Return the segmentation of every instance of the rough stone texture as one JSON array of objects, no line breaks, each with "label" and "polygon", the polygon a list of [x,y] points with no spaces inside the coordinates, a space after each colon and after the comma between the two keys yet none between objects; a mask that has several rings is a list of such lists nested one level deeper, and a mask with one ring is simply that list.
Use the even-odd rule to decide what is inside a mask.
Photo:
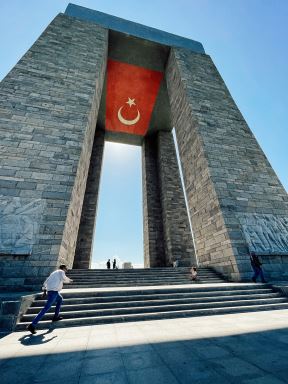
[{"label": "rough stone texture", "polygon": [[[166,72],[168,90],[176,133],[193,230],[199,265],[211,265],[234,280],[251,276],[248,250],[239,219],[239,215],[249,213],[272,214],[276,217],[287,216],[288,206],[288,196],[238,109],[218,72],[209,56],[202,54],[196,54],[184,49],[172,48]],[[269,263],[270,271],[274,266],[279,276],[287,270],[288,264],[275,258],[275,262]]]},{"label": "rough stone texture", "polygon": [[18,256],[1,256],[0,271],[2,276],[24,276],[41,280],[59,263],[65,263],[72,267],[79,223],[99,105],[106,65],[108,32],[101,27],[59,14],[39,38],[1,83],[0,90],[0,132],[1,140],[0,195],[4,198],[16,197],[34,200],[40,199],[45,201],[45,209],[39,221],[39,230],[33,241],[32,255],[26,258]]},{"label": "rough stone texture", "polygon": [[166,265],[171,265],[174,260],[180,260],[180,266],[197,265],[194,249],[193,240],[190,228],[189,222],[179,170],[174,142],[172,133],[161,131],[158,134],[158,171],[160,183],[160,191],[162,211],[163,221],[165,247]]},{"label": "rough stone texture", "polygon": [[2,196],[0,198],[0,255],[21,255],[26,256],[31,254],[33,247],[37,240],[36,236],[39,231],[40,220],[45,208],[45,201],[41,199],[33,199],[9,196]]},{"label": "rough stone texture", "polygon": [[[108,30],[98,25],[59,14],[3,81],[0,86],[0,260],[0,284],[13,285],[38,284],[60,262],[72,268],[95,131],[98,111],[106,67],[108,44]],[[234,102],[209,56],[178,48],[171,48],[166,73],[166,77],[171,106],[174,127],[175,125],[199,265],[210,265],[234,280],[250,276],[251,269],[248,254],[248,239],[252,250],[258,244],[250,237],[256,233],[259,239],[264,229],[273,235],[267,242],[274,255],[264,245],[263,253],[264,269],[268,276],[278,278],[288,273],[287,239],[278,234],[282,224],[288,228],[288,197]],[[179,256],[187,265],[193,254],[193,249],[171,134],[150,132],[150,136],[144,138],[143,151],[144,249],[146,267],[164,266]],[[93,169],[94,159],[91,170],[92,182],[87,184],[87,193],[78,242],[79,260],[87,266],[91,249],[94,220],[96,212],[100,166]],[[101,163],[103,139],[96,154],[95,162]]]},{"label": "rough stone texture", "polygon": [[177,160],[175,148],[172,133],[163,131],[145,138],[142,151],[143,183],[144,255],[144,263],[145,267],[169,266],[175,260],[179,260],[181,266],[188,266],[196,263],[192,236],[190,229]]},{"label": "rough stone texture", "polygon": [[91,255],[93,244],[93,239],[96,221],[98,197],[101,174],[105,133],[101,130],[96,130],[94,140],[92,153],[91,155],[89,171],[87,181],[85,194],[82,211],[78,235],[73,268],[85,269],[90,267],[91,263]]},{"label": "rough stone texture", "polygon": [[22,293],[18,293],[12,292],[14,293],[1,293],[0,300],[0,333],[1,335],[1,330],[6,331],[13,331],[17,323],[23,315],[31,305],[35,298],[36,294],[29,295]]},{"label": "rough stone texture", "polygon": [[144,138],[142,150],[142,174],[143,196],[143,215],[144,247],[144,267],[156,267],[165,266],[166,262],[164,243],[163,222],[160,195],[160,190],[157,161],[157,137],[153,136]]}]

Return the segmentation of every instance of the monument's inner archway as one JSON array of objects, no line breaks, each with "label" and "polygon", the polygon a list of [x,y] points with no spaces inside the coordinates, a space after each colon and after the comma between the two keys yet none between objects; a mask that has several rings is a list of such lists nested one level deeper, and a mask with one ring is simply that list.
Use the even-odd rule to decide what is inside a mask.
[{"label": "monument's inner archway", "polygon": [[91,266],[93,237],[99,190],[99,184],[102,166],[104,142],[110,141],[141,146],[142,158],[143,229],[144,247],[144,267],[170,266],[175,260],[180,260],[180,265],[196,264],[194,248],[179,170],[173,138],[169,101],[166,82],[164,74],[169,52],[169,47],[110,30],[109,35],[108,56],[104,83],[102,93],[84,201],[76,248],[74,263],[74,268],[87,268]]},{"label": "monument's inner archway", "polygon": [[91,268],[106,268],[106,262],[108,258],[112,259],[116,259],[118,267],[124,262],[131,262],[134,267],[143,267],[144,263],[143,254],[143,212],[141,157],[141,146],[129,145],[105,141],[103,161],[100,183],[100,188],[97,212],[97,217],[95,214],[95,228],[93,242]]}]

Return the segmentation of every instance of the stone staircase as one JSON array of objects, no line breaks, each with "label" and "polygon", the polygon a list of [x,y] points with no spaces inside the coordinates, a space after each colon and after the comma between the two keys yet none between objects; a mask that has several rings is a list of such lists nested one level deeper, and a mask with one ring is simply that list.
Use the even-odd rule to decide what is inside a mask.
[{"label": "stone staircase", "polygon": [[[178,268],[125,269],[111,270],[91,269],[87,270],[80,269],[70,270],[67,275],[73,280],[73,283],[65,286],[66,289],[84,288],[121,287],[168,285],[191,284],[190,273],[189,275],[190,268],[184,267]],[[210,268],[199,268],[197,283],[220,283],[224,281],[223,277]]]},{"label": "stone staircase", "polygon": [[[51,323],[54,307],[49,311],[38,325],[39,329],[48,327],[53,324],[53,327],[64,327],[132,321],[138,321],[221,314],[264,310],[288,309],[288,299],[267,284],[241,283],[227,283],[212,271],[207,269],[200,269],[198,283],[191,283],[187,274],[188,269],[182,268],[173,270],[159,268],[154,271],[150,270],[119,270],[115,271],[91,270],[79,270],[71,271],[70,276],[75,280],[68,288],[62,291],[64,302],[61,313],[64,318],[59,323]],[[16,330],[24,330],[43,306],[45,302],[39,294],[18,324]]]}]

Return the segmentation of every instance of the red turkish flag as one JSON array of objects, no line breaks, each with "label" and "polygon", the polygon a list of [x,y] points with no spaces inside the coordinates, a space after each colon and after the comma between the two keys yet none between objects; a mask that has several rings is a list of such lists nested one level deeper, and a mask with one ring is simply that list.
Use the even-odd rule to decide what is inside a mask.
[{"label": "red turkish flag", "polygon": [[163,77],[163,73],[158,71],[152,70],[137,66],[108,59],[107,68],[107,81],[106,104],[106,130],[111,131],[122,132],[139,135],[145,135],[148,129],[152,113],[159,89],[161,81]]}]

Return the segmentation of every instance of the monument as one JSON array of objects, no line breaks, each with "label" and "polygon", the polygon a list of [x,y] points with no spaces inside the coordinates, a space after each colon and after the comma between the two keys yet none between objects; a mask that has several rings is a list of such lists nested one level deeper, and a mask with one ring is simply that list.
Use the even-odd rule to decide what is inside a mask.
[{"label": "monument", "polygon": [[[266,272],[269,277],[281,278],[288,274],[288,196],[238,109],[218,71],[201,43],[78,6],[69,4],[64,14],[58,14],[38,39],[4,79],[0,85],[1,109],[0,119],[1,141],[0,196],[0,267],[2,280],[23,288],[30,281],[41,281],[58,265],[64,263],[71,268],[90,268],[92,241],[97,212],[97,204],[104,143],[107,140],[142,146],[144,234],[144,267],[170,266],[177,259],[182,267],[194,264],[212,267],[232,280],[246,279],[251,273],[249,252],[253,251],[263,256]],[[176,135],[188,206],[187,210],[181,181],[172,132],[174,127]],[[189,215],[192,223],[192,235],[189,223]]]}]

